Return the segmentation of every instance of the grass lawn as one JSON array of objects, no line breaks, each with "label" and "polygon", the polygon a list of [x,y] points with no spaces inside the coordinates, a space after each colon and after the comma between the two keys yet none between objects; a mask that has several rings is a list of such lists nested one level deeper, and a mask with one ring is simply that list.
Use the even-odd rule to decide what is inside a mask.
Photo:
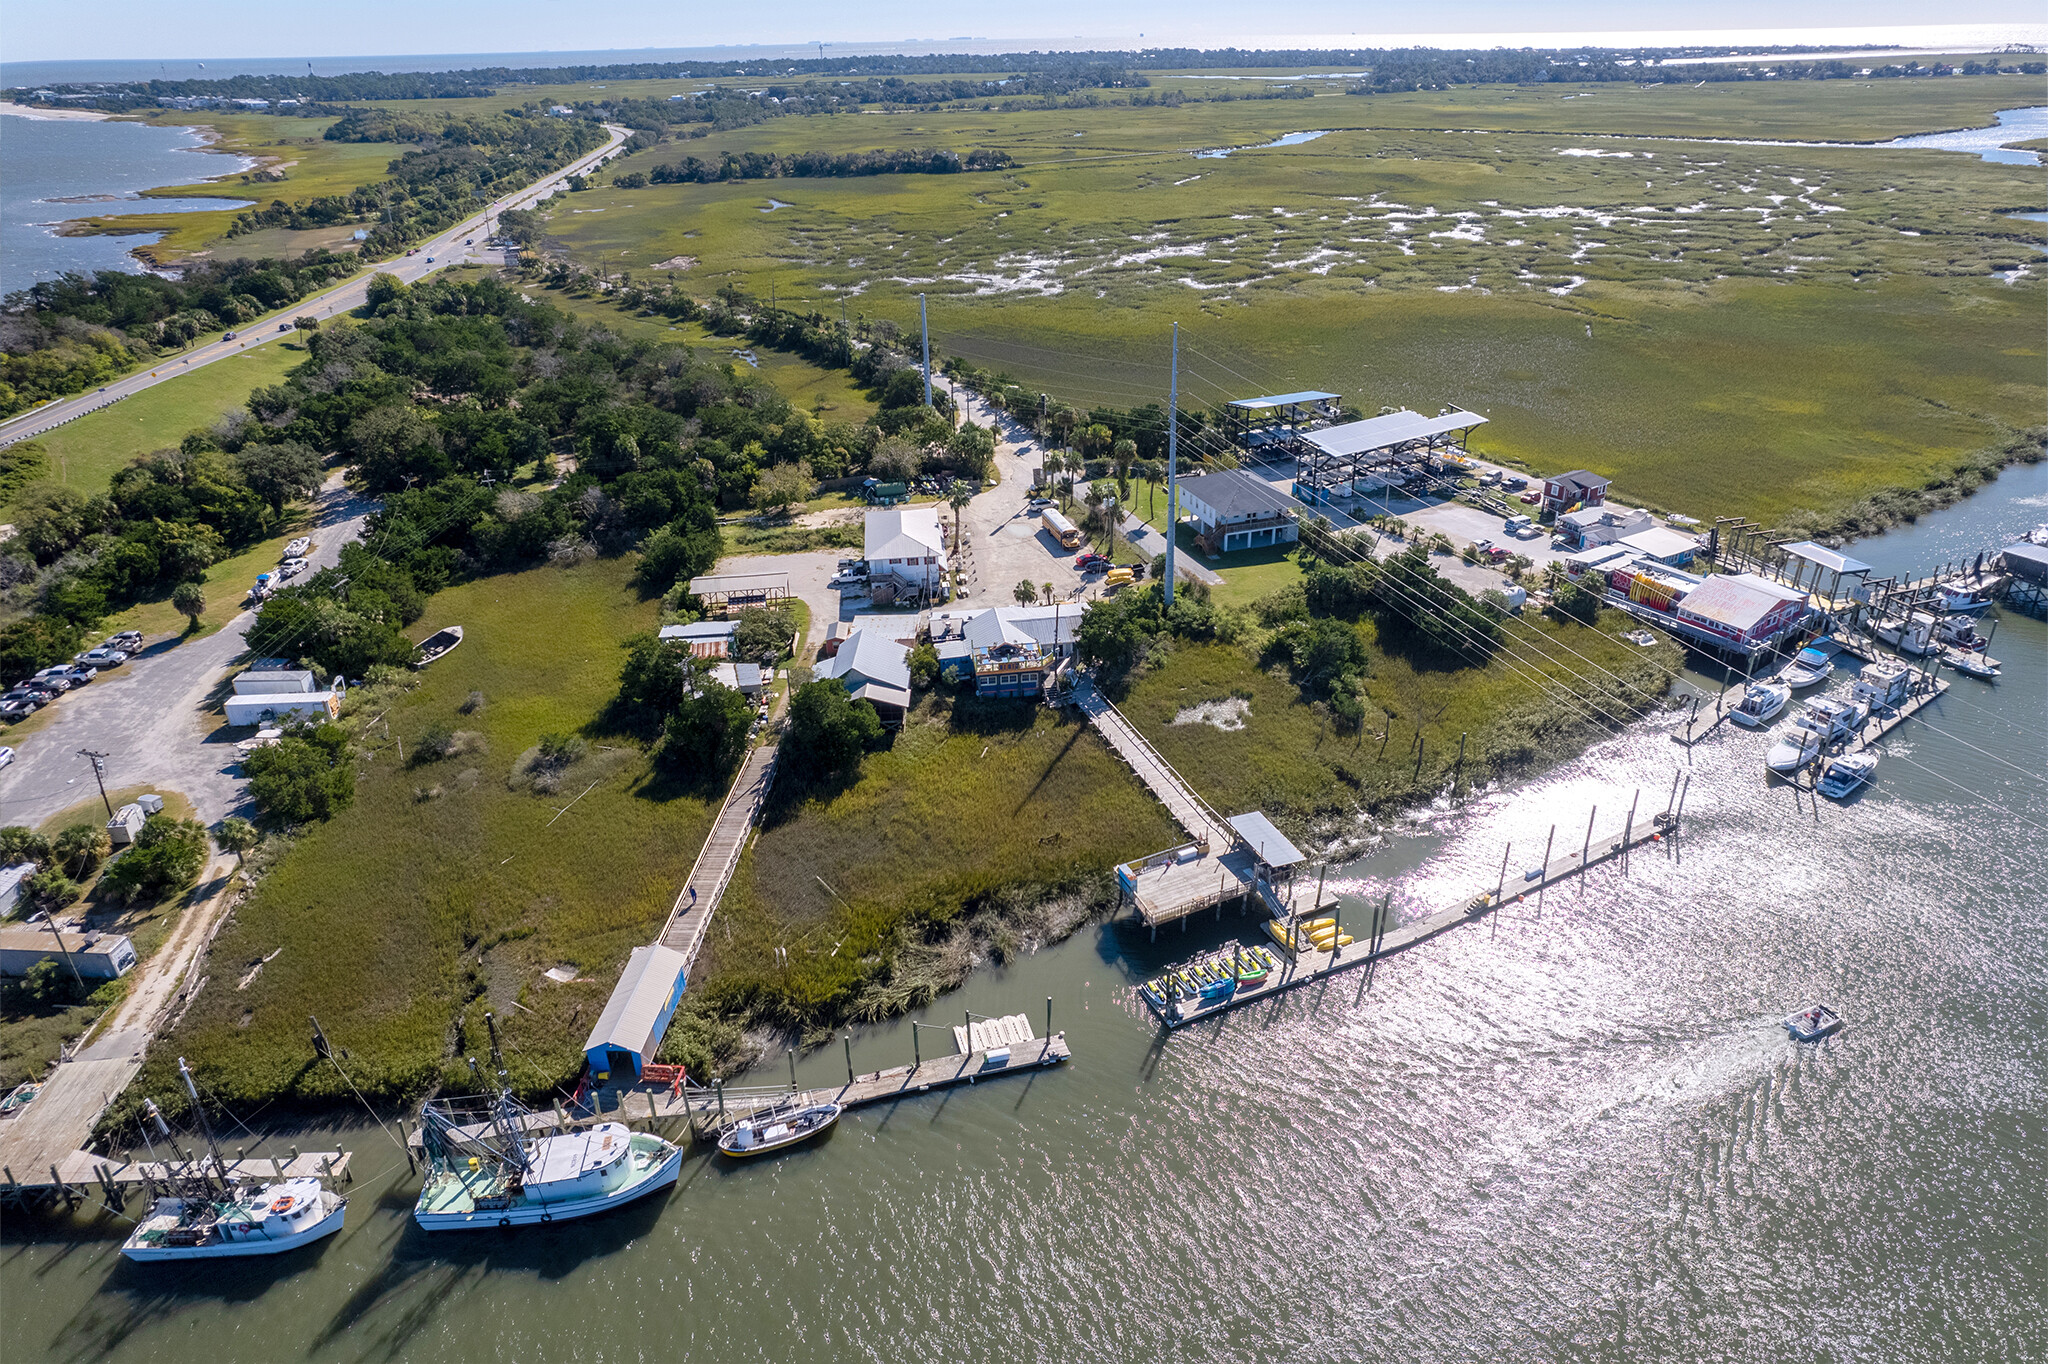
[{"label": "grass lawn", "polygon": [[[1097,877],[1116,861],[1169,846],[1180,837],[1161,807],[1088,726],[1021,702],[988,703],[926,696],[887,750],[866,757],[858,781],[828,798],[797,801],[779,787],[759,837],[744,854],[707,946],[704,980],[711,995],[750,1000],[778,1021],[816,1026],[855,1014],[877,1016],[898,1011],[934,982],[903,957],[1002,894]],[[773,963],[776,946],[788,947],[791,964],[787,987]]]},{"label": "grass lawn", "polygon": [[[1136,677],[1122,708],[1153,744],[1212,804],[1228,813],[1259,808],[1300,828],[1346,824],[1362,809],[1378,811],[1439,793],[1451,783],[1461,733],[1467,736],[1466,783],[1558,755],[1588,738],[1590,729],[1518,671],[1523,660],[1506,654],[1485,668],[1451,668],[1386,646],[1368,621],[1370,666],[1367,726],[1357,735],[1340,734],[1326,725],[1287,677],[1262,670],[1240,649],[1218,645],[1175,649],[1167,665]],[[1613,637],[1627,621],[1611,612],[1597,630],[1528,616],[1519,628],[1525,639],[1538,640],[1572,666],[1545,665],[1544,675],[1619,715],[1644,698],[1557,647],[1558,640],[1654,695],[1663,693],[1658,670],[1678,664],[1676,648],[1640,649]],[[1201,722],[1175,723],[1186,709],[1235,696],[1251,702],[1243,730],[1225,731]],[[1413,743],[1419,718],[1423,744],[1419,769]],[[1526,659],[1535,659],[1534,645],[1516,644]]]},{"label": "grass lawn", "polygon": [[138,456],[176,445],[189,432],[207,427],[227,411],[241,408],[252,389],[280,382],[287,371],[306,359],[303,346],[290,340],[268,342],[214,362],[72,421],[34,439],[48,458],[48,478],[93,493],[104,491],[113,473]]},{"label": "grass lawn", "polygon": [[[226,1101],[346,1099],[333,1070],[311,1065],[304,1018],[311,1012],[352,1056],[351,1073],[366,1093],[388,1098],[416,1094],[441,1078],[469,1084],[460,1056],[483,1047],[482,1012],[497,1011],[519,1085],[541,1091],[578,1071],[581,1045],[629,951],[657,932],[710,824],[712,801],[659,778],[636,742],[593,731],[593,721],[615,694],[623,637],[654,626],[659,605],[630,589],[630,562],[613,560],[488,578],[434,596],[419,630],[460,623],[468,629],[463,647],[419,674],[416,690],[366,706],[355,804],[326,824],[307,828],[224,929],[213,951],[212,980],[180,1025],[152,1054],[141,1092],[163,1092],[171,1058],[183,1052]],[[586,732],[589,752],[545,795],[510,780],[515,764],[546,732]],[[397,756],[434,723],[457,730],[465,750],[439,763],[404,767]],[[558,985],[540,973],[561,963],[576,968],[580,981]],[[266,958],[261,974],[240,989],[237,978]],[[473,690],[485,699],[474,714],[460,711]]]}]

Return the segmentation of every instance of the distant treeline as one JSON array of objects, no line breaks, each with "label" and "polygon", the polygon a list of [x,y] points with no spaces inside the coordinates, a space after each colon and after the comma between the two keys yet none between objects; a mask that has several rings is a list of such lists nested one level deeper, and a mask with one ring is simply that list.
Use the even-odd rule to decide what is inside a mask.
[{"label": "distant treeline", "polygon": [[636,188],[645,183],[702,183],[777,178],[837,178],[892,174],[942,174],[998,170],[1014,164],[1013,157],[1000,150],[978,148],[965,154],[929,148],[832,154],[814,151],[791,154],[726,152],[718,163],[708,163],[692,155],[677,163],[655,166],[643,176],[638,171],[619,177],[616,182],[621,188]]},{"label": "distant treeline", "polygon": [[[925,104],[970,99],[1054,96],[1080,87],[1143,86],[1140,70],[1272,69],[1340,72],[1358,78],[1363,92],[1468,84],[1542,81],[1828,79],[1855,73],[1841,62],[1808,60],[1797,47],[1769,57],[1738,56],[1731,48],[1564,48],[1547,50],[1325,49],[1266,50],[1177,48],[1112,51],[889,55],[486,69],[424,73],[357,73],[335,76],[239,76],[220,80],[72,83],[40,88],[103,108],[133,108],[172,98],[298,100],[300,114],[347,101],[470,98],[492,95],[509,86],[668,79],[755,78],[838,78],[848,83],[830,92],[807,90],[799,97],[834,104]],[[1995,56],[1954,66],[1903,61],[1872,69],[1875,76],[1915,76],[2044,73],[2043,61],[2001,62]],[[1729,60],[1665,69],[1658,64],[1678,58]],[[22,102],[40,102],[34,89],[14,89],[7,96]],[[985,76],[1004,82],[998,89],[961,76]]]}]

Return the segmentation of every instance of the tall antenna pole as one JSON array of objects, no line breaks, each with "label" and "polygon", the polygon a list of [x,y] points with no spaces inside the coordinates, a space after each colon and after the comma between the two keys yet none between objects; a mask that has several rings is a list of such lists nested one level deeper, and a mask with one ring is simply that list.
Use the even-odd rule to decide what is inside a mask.
[{"label": "tall antenna pole", "polygon": [[926,297],[922,292],[919,296],[920,304],[920,324],[922,340],[922,365],[924,381],[924,405],[928,408],[932,406],[931,387],[931,372],[929,352],[929,337],[926,307]]},{"label": "tall antenna pole", "polygon": [[1167,546],[1165,556],[1166,569],[1163,590],[1163,605],[1172,607],[1175,578],[1175,549],[1177,530],[1176,494],[1177,460],[1177,370],[1178,322],[1173,324],[1170,370],[1170,389],[1168,417],[1168,523],[1166,529]]}]

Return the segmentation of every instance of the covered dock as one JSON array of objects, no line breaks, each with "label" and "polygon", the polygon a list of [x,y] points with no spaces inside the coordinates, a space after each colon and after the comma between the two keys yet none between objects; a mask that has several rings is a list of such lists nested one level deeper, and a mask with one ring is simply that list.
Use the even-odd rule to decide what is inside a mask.
[{"label": "covered dock", "polygon": [[1371,488],[1385,485],[1389,473],[1404,473],[1409,466],[1450,453],[1462,454],[1470,431],[1488,419],[1469,411],[1450,409],[1430,418],[1407,409],[1312,432],[1294,443],[1296,461],[1295,496],[1305,503],[1325,503],[1357,495],[1361,481]]}]

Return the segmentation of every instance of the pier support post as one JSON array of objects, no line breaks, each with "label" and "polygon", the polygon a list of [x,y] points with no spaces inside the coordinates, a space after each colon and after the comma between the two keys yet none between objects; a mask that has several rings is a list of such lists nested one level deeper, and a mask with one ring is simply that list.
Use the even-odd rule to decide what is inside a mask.
[{"label": "pier support post", "polygon": [[1541,875],[1538,882],[1539,894],[1537,914],[1540,919],[1545,894],[1549,878],[1548,873],[1556,829],[1554,822],[1547,837]]},{"label": "pier support post", "polygon": [[790,1084],[793,1094],[797,1089],[796,1060],[796,1049],[793,1047],[788,1049],[788,1060],[790,1072]]},{"label": "pier support post", "polygon": [[1505,871],[1510,856],[1512,843],[1504,844],[1503,855],[1493,902],[1493,923],[1490,929],[1490,939],[1497,936],[1499,920],[1504,910]]},{"label": "pier support post", "polygon": [[1053,1036],[1052,1018],[1053,1006],[1053,999],[1049,995],[1046,999],[1046,1014],[1045,1035],[1048,1039]]},{"label": "pier support post", "polygon": [[1580,884],[1582,891],[1584,884],[1587,858],[1590,850],[1590,840],[1597,814],[1597,805],[1595,805],[1589,814],[1589,820],[1581,857],[1580,869]]},{"label": "pier support post", "polygon": [[723,1078],[714,1080],[714,1087],[717,1098],[718,1113],[721,1120],[725,1117],[726,1111],[723,1093]]},{"label": "pier support post", "polygon": [[913,1030],[913,1071],[921,1067],[921,1047],[919,1039],[918,1025],[913,1021],[911,1026]]},{"label": "pier support post", "polygon": [[1333,906],[1333,926],[1336,930],[1332,937],[1331,959],[1333,964],[1341,955],[1341,902]]},{"label": "pier support post", "polygon": [[849,1032],[842,1035],[847,1068],[848,1082],[849,1087],[854,1083],[854,1070],[851,1055],[851,1041]]},{"label": "pier support post", "polygon": [[1622,864],[1624,876],[1626,875],[1631,848],[1632,829],[1633,821],[1640,795],[1640,788],[1637,788],[1633,797],[1628,815],[1625,822],[1624,837],[1622,843]]}]

